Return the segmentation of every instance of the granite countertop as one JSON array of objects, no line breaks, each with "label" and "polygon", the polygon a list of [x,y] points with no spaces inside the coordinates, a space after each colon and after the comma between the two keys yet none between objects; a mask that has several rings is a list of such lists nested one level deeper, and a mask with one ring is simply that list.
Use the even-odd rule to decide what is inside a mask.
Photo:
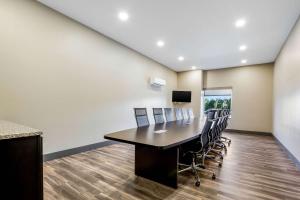
[{"label": "granite countertop", "polygon": [[42,135],[42,132],[39,130],[28,127],[11,122],[2,120],[0,120],[0,140],[17,138],[34,136],[41,135]]}]

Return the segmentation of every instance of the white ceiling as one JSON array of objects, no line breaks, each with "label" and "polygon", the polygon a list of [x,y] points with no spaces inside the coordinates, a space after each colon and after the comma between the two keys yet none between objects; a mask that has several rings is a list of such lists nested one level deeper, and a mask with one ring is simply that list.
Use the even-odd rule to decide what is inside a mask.
[{"label": "white ceiling", "polygon": [[[135,50],[163,64],[176,71],[190,70],[192,65],[202,69],[209,69],[241,66],[241,59],[248,59],[247,65],[273,62],[300,13],[300,0],[87,0],[38,0],[46,5]],[[237,30],[235,26],[235,21],[241,17],[247,20],[246,26]],[[120,11],[127,11],[130,17],[128,21],[122,22],[117,18]],[[166,45],[160,49],[155,43],[159,40],[164,40]],[[245,52],[239,52],[239,45],[247,44],[248,48]],[[184,61],[178,61],[178,56],[184,56]]]}]

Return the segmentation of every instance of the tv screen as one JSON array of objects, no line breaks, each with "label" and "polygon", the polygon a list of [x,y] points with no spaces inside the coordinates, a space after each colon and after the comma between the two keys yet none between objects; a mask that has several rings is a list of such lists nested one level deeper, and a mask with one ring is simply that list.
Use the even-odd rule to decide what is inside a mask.
[{"label": "tv screen", "polygon": [[172,94],[172,101],[175,102],[191,102],[191,91],[173,91]]}]

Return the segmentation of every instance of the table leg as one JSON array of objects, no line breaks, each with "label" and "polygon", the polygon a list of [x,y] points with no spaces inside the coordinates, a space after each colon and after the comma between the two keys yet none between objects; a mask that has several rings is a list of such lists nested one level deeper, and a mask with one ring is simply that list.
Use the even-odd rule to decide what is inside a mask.
[{"label": "table leg", "polygon": [[177,178],[178,156],[178,148],[176,147],[164,150],[161,150],[157,148],[140,145],[135,145],[135,174],[137,175],[154,181],[170,187],[177,188]]}]

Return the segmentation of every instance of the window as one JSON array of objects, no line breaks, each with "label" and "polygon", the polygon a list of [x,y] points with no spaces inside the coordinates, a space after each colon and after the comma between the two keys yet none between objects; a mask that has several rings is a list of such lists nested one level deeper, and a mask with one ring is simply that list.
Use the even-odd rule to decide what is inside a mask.
[{"label": "window", "polygon": [[203,91],[202,96],[202,113],[205,113],[207,110],[212,109],[230,109],[231,111],[232,103],[232,89],[207,89]]}]

